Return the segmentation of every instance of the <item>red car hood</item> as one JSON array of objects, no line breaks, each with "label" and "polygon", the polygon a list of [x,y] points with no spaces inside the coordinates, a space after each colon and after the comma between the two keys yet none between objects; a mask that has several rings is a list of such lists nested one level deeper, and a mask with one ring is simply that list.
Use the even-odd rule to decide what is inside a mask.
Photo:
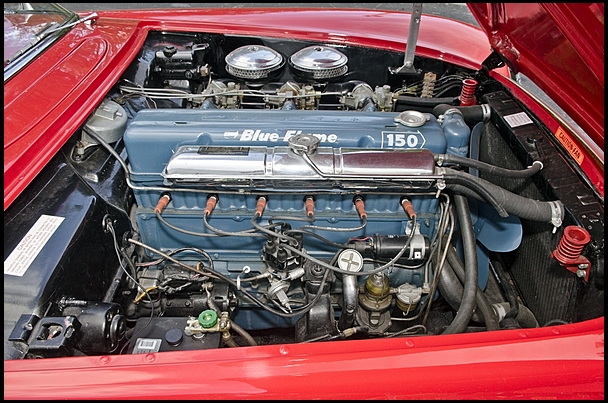
[{"label": "red car hood", "polygon": [[528,77],[555,101],[589,136],[603,151],[604,131],[604,3],[469,3],[469,7],[482,28],[487,34],[493,49],[507,59],[514,73],[521,73]]}]

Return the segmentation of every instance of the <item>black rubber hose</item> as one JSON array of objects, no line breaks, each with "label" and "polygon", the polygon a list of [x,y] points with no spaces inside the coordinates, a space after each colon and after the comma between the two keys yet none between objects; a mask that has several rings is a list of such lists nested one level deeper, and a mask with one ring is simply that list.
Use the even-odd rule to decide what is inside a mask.
[{"label": "black rubber hose", "polygon": [[478,276],[477,267],[478,266],[475,236],[467,199],[465,195],[455,194],[454,199],[455,206],[460,226],[464,252],[465,268],[465,274],[463,295],[461,304],[452,322],[442,334],[451,334],[460,333],[464,331],[474,311],[476,304],[476,300]]},{"label": "black rubber hose", "polygon": [[534,315],[528,307],[521,305],[518,313],[515,318],[522,328],[538,328],[539,326],[538,322]]},{"label": "black rubber hose", "polygon": [[231,329],[232,329],[244,338],[250,346],[255,346],[259,345],[257,343],[251,335],[244,329],[233,321],[231,319],[230,323]]},{"label": "black rubber hose", "polygon": [[232,337],[231,334],[229,338],[224,338],[222,339],[225,344],[229,347],[240,347],[235,341]]},{"label": "black rubber hose", "polygon": [[[476,297],[477,309],[481,317],[477,319],[472,317],[472,319],[485,324],[487,330],[498,330],[500,327],[498,317],[492,307],[483,291],[482,291],[477,284],[477,293]],[[462,261],[456,252],[454,248],[450,247],[448,251],[447,258],[448,263],[460,281],[463,281],[465,277],[465,273]]]},{"label": "black rubber hose", "polygon": [[[440,280],[438,286],[439,291],[441,295],[454,310],[458,310],[461,303],[463,288],[462,284],[456,275],[452,267],[447,260],[446,260],[440,274]],[[471,319],[482,324],[484,321],[477,309],[472,315]],[[479,295],[479,290],[476,291]]]},{"label": "black rubber hose", "polygon": [[458,101],[458,97],[429,98],[423,98],[412,96],[400,95],[396,101],[397,105],[417,106],[418,107],[435,108],[440,105],[445,105],[449,107],[453,107]]},{"label": "black rubber hose", "polygon": [[494,260],[490,262],[500,282],[502,288],[509,304],[510,308],[504,318],[515,318],[518,314],[519,308],[519,304],[516,291],[514,287],[510,282],[502,265],[499,261]]},{"label": "black rubber hose", "polygon": [[451,154],[434,154],[435,163],[441,161],[441,164],[448,163],[460,164],[464,166],[473,168],[496,175],[511,178],[527,178],[535,174],[541,170],[543,166],[540,161],[536,161],[528,168],[521,170],[513,170],[500,167],[476,160]]},{"label": "black rubber hose", "polygon": [[[518,315],[514,318],[520,327],[525,328],[533,328],[540,327],[534,315],[529,308],[524,305],[520,305]],[[506,312],[510,305],[506,302],[502,303],[494,304],[495,310],[499,313],[499,317],[502,316],[502,312]],[[507,319],[503,316],[502,320]]]},{"label": "black rubber hose", "polygon": [[[446,185],[449,189],[451,185],[461,185],[471,191],[481,199],[489,203],[498,213],[502,217],[508,217],[508,212],[499,202],[490,191],[479,183],[470,179],[472,175],[449,169],[443,175]],[[460,193],[469,194],[464,192]]]},{"label": "black rubber hose", "polygon": [[[249,345],[253,346],[257,346],[256,342],[250,334],[241,327],[234,322],[235,321],[230,320],[230,327],[245,339]],[[207,304],[209,309],[214,310],[218,315],[222,314],[219,308],[212,298],[207,298]],[[238,347],[238,344],[230,338],[223,340],[231,347]]]},{"label": "black rubber hose", "polygon": [[[493,203],[497,203],[503,210],[518,217],[535,221],[548,222],[555,225],[563,220],[565,211],[561,201],[538,201],[520,196],[490,182],[466,173],[454,170],[450,170],[443,175],[446,182],[446,186],[454,191],[468,195],[478,199],[487,201],[495,208]],[[488,193],[492,195],[491,199],[487,200],[485,195]],[[499,214],[502,212],[497,209]]]},{"label": "black rubber hose", "polygon": [[456,109],[462,114],[464,121],[476,121],[476,122],[484,120],[487,116],[482,105],[464,106],[455,106],[448,103],[438,104],[438,105],[434,107],[432,112],[435,117],[439,117],[440,115],[444,115],[447,110],[452,109]]}]

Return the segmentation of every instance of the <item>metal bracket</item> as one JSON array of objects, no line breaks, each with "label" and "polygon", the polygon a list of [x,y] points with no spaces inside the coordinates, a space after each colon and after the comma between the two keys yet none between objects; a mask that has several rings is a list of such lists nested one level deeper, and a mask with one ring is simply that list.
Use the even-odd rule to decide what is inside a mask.
[{"label": "metal bracket", "polygon": [[414,64],[415,51],[419,30],[422,11],[422,3],[413,3],[412,14],[411,13],[410,25],[403,66],[396,68],[389,67],[389,72],[392,74],[419,74],[419,71],[415,69]]},{"label": "metal bracket", "polygon": [[[559,263],[569,271],[575,274],[578,278],[582,278],[585,283],[589,281],[590,272],[591,268],[591,263],[586,257],[581,255],[577,259],[567,263]],[[552,257],[554,257],[554,253],[552,253]]]},{"label": "metal bracket", "polygon": [[489,71],[501,67],[503,67],[505,64],[504,60],[501,57],[499,53],[498,53],[494,50],[492,50],[491,54],[482,62],[482,66],[488,70]]}]

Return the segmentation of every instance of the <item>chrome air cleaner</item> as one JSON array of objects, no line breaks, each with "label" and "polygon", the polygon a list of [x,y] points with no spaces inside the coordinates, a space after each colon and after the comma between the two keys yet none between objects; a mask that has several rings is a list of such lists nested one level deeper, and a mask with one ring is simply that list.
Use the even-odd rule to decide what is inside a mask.
[{"label": "chrome air cleaner", "polygon": [[300,50],[292,55],[289,59],[289,63],[292,68],[294,75],[298,75],[307,80],[328,80],[343,76],[348,70],[347,64],[348,60],[347,56],[335,49],[327,46],[319,45],[315,45]]},{"label": "chrome air cleaner", "polygon": [[257,80],[271,78],[278,74],[284,65],[285,61],[282,55],[278,52],[268,47],[260,45],[247,45],[238,48],[228,54],[225,58],[227,72],[235,77],[247,80]]}]

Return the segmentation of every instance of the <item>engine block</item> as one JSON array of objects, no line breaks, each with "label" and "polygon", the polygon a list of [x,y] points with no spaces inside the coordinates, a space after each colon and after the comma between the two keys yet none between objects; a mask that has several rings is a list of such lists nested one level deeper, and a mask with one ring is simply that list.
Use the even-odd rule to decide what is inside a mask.
[{"label": "engine block", "polygon": [[[288,220],[291,230],[310,225],[306,199],[314,200],[314,224],[317,234],[331,242],[342,244],[351,239],[368,239],[379,234],[398,238],[411,230],[412,223],[400,204],[403,197],[408,197],[419,219],[415,230],[419,237],[418,248],[422,250],[436,231],[439,204],[433,184],[434,164],[433,153],[462,152],[462,144],[468,144],[469,130],[444,129],[433,115],[410,111],[395,113],[323,111],[311,112],[278,110],[143,110],[132,120],[124,136],[137,206],[137,225],[143,241],[162,251],[173,250],[187,244],[206,250],[213,257],[216,270],[234,276],[246,268],[253,273],[264,273],[270,260],[277,259],[265,249],[264,239],[242,236],[218,237],[195,235],[211,233],[202,223],[209,196],[214,197],[217,204],[207,219],[210,226],[229,233],[249,231],[260,195],[267,202],[259,225]],[[395,287],[405,283],[421,286],[424,282],[424,270],[419,267],[411,270],[396,270],[389,273],[390,284]],[[330,259],[336,250],[322,240],[306,237],[303,243],[306,253],[319,259]],[[163,219],[183,231],[177,231],[160,222],[155,215],[154,209],[162,195],[168,193],[172,199],[163,212]],[[244,318],[242,309],[236,318],[255,328],[264,327],[265,319]],[[366,223],[361,226],[361,216],[353,201],[358,197],[365,203]],[[300,151],[294,144],[295,139],[306,145],[314,144],[314,150]],[[303,158],[302,153],[309,153],[309,163]]]},{"label": "engine block", "polygon": [[[432,176],[434,164],[431,153],[444,153],[468,143],[468,128],[464,131],[445,130],[433,115],[417,113],[415,121],[406,113],[319,111],[312,113],[304,111],[199,110],[141,110],[130,124],[124,136],[138,209],[137,220],[143,239],[155,248],[168,249],[202,241],[186,234],[178,234],[160,224],[154,217],[153,210],[163,192],[162,186],[173,188],[171,202],[164,215],[175,224],[191,231],[202,230],[201,219],[209,194],[220,193],[218,204],[210,220],[233,232],[245,230],[256,207],[256,196],[268,195],[265,216],[282,215],[306,218],[304,196],[315,196],[315,217],[319,226],[354,227],[360,221],[353,202],[354,194],[364,195],[368,216],[367,228],[348,234],[352,238],[370,236],[377,232],[403,235],[408,220],[399,203],[401,195],[411,195],[413,205],[422,221],[421,232],[432,236],[437,206],[434,189],[430,189],[430,182],[396,182],[382,174],[390,171],[394,177]],[[205,247],[221,258],[239,259],[245,255],[256,256],[261,249],[250,240],[232,238],[226,246],[226,240],[205,238]],[[319,147],[312,159],[321,171],[333,174],[333,178],[322,178],[289,148],[289,141],[297,136],[309,136],[318,139]],[[312,241],[308,253],[325,256],[329,253],[320,248],[316,241]],[[339,243],[344,233],[320,232]],[[350,176],[350,181],[335,179]]]}]

